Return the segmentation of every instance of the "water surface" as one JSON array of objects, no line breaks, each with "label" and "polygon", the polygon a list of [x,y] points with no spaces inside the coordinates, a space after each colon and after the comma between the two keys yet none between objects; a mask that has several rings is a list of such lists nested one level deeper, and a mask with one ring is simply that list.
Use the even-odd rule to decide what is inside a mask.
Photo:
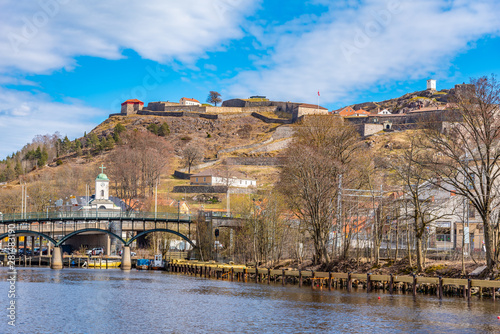
[{"label": "water surface", "polygon": [[393,295],[360,291],[348,293],[344,290],[324,291],[314,291],[306,287],[273,285],[222,281],[162,272],[80,269],[51,270],[46,268],[19,268],[16,289],[16,325],[14,329],[7,325],[8,288],[7,277],[7,268],[0,268],[0,303],[5,305],[0,326],[0,333],[202,333],[227,332],[250,333],[414,333],[500,333],[500,309],[499,302],[475,299],[469,304],[461,298],[446,298],[441,301],[432,296]]}]

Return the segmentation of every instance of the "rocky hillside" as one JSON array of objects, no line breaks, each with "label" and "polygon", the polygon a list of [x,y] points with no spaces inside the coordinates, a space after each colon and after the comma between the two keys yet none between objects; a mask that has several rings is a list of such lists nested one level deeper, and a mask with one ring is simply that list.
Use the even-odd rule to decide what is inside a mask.
[{"label": "rocky hillside", "polygon": [[453,90],[444,89],[440,91],[428,90],[420,91],[406,94],[398,98],[396,98],[379,102],[369,102],[351,105],[352,108],[356,110],[363,109],[370,112],[375,113],[379,110],[387,109],[394,114],[402,114],[414,110],[430,107],[443,107],[447,104],[449,95]]},{"label": "rocky hillside", "polygon": [[219,150],[229,148],[243,146],[263,142],[269,139],[274,133],[278,125],[274,124],[269,124],[250,116],[245,115],[223,120],[212,120],[194,117],[171,117],[153,116],[136,115],[132,116],[113,116],[108,119],[91,131],[95,133],[100,137],[112,134],[115,126],[119,123],[129,129],[137,129],[145,131],[150,124],[154,123],[159,126],[165,122],[169,125],[170,135],[166,137],[175,149],[177,154],[188,142],[195,141],[205,148],[206,158],[214,158]]}]

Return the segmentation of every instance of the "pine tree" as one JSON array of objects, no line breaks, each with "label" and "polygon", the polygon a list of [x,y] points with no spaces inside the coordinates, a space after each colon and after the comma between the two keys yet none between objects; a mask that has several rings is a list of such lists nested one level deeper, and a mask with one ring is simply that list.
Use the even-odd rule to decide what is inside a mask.
[{"label": "pine tree", "polygon": [[158,131],[158,135],[164,137],[169,135],[170,133],[169,125],[165,122],[160,126],[160,127]]},{"label": "pine tree", "polygon": [[19,176],[24,174],[22,166],[20,161],[18,160],[14,169],[16,176],[16,177],[20,177]]}]

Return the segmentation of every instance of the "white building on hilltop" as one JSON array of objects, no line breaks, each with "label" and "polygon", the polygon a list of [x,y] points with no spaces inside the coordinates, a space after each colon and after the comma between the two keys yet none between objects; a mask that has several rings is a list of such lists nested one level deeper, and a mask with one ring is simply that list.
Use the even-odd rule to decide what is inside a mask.
[{"label": "white building on hilltop", "polygon": [[430,80],[427,80],[427,90],[436,90],[436,80],[432,79],[428,79]]},{"label": "white building on hilltop", "polygon": [[188,98],[182,97],[179,102],[181,104],[179,105],[194,106],[201,106],[201,103],[197,100],[193,98]]}]

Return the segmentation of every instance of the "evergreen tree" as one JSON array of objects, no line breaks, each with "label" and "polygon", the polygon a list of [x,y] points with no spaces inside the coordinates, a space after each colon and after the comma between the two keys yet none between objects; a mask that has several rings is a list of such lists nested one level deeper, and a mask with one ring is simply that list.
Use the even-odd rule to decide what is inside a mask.
[{"label": "evergreen tree", "polygon": [[4,177],[5,181],[10,181],[16,178],[16,174],[14,170],[11,165],[10,160],[9,161],[8,159],[6,168],[4,171]]},{"label": "evergreen tree", "polygon": [[117,123],[115,127],[114,126],[113,134],[113,138],[116,143],[118,143],[120,140],[120,134],[125,131],[126,131],[126,129],[121,123]]},{"label": "evergreen tree", "polygon": [[17,177],[18,177],[23,174],[24,174],[22,166],[20,161],[18,160],[16,164],[14,169],[16,176]]},{"label": "evergreen tree", "polygon": [[153,133],[153,134],[158,135],[159,128],[157,124],[156,123],[152,123],[147,126],[147,130],[148,130]]},{"label": "evergreen tree", "polygon": [[160,126],[160,127],[158,131],[158,135],[164,137],[169,135],[170,133],[169,125],[165,122]]},{"label": "evergreen tree", "polygon": [[48,152],[45,145],[41,151],[40,150],[40,147],[38,147],[37,151],[40,151],[39,158],[37,163],[38,167],[42,167],[45,166],[48,160]]}]

